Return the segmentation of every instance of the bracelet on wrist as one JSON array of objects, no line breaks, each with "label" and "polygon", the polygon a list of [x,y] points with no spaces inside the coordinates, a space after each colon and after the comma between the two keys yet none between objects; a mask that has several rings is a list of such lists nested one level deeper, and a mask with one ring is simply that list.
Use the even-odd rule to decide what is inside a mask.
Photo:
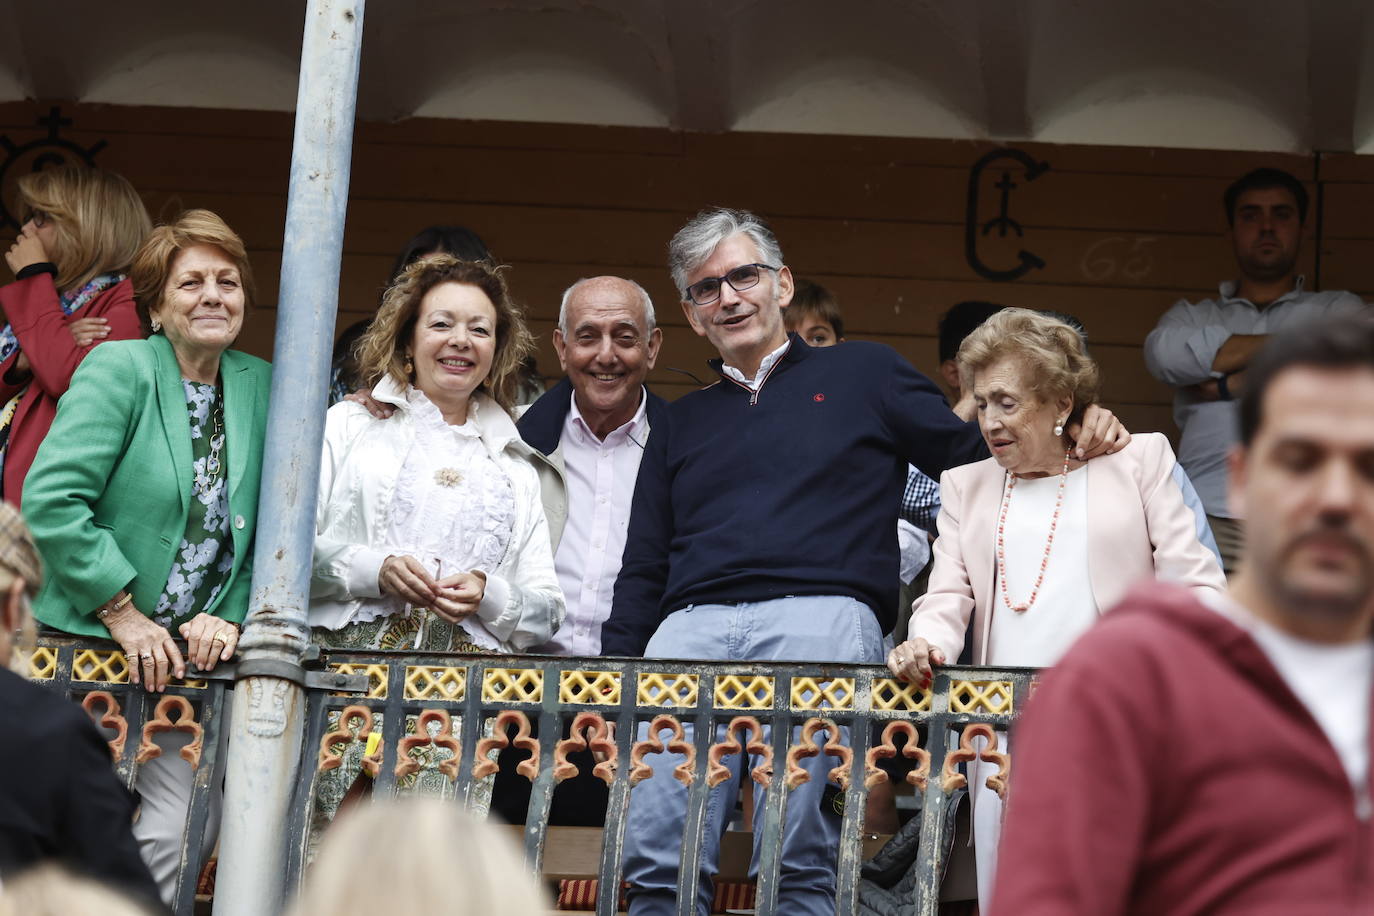
[{"label": "bracelet on wrist", "polygon": [[122,597],[112,603],[108,602],[96,610],[96,615],[99,620],[103,621],[112,613],[121,609],[128,604],[132,599],[132,593],[127,593]]}]

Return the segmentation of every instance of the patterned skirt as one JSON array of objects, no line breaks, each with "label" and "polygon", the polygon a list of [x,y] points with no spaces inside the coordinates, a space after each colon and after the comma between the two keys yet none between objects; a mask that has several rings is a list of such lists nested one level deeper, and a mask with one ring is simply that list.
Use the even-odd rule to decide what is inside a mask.
[{"label": "patterned skirt", "polygon": [[407,650],[426,653],[481,653],[485,651],[473,643],[466,629],[443,619],[430,610],[407,605],[403,612],[364,622],[353,623],[334,631],[317,628],[314,632],[315,641],[325,648],[352,650]]},{"label": "patterned skirt", "polygon": [[[358,650],[403,650],[429,654],[479,654],[487,651],[474,644],[465,628],[446,621],[427,609],[406,606],[404,612],[348,625],[338,630],[314,629],[314,640],[325,649]],[[341,804],[350,793],[356,794],[367,778],[362,771],[362,759],[366,752],[362,742],[354,741],[340,748],[342,759],[340,766],[318,774],[311,823],[308,855],[312,859],[318,839],[332,821]],[[454,784],[438,769],[451,755],[451,751],[432,745],[423,745],[413,753],[421,767],[419,771],[403,778],[397,782],[397,795],[430,795],[448,797],[454,794]],[[472,782],[466,807],[480,817],[489,812],[495,776],[489,776]],[[454,715],[451,736],[461,743],[464,721]],[[407,716],[406,734],[414,733],[417,717]],[[482,736],[491,736],[493,726],[488,722],[482,725]],[[337,729],[337,714],[332,714],[328,725],[330,731]],[[380,734],[382,724],[379,715],[372,728]]]}]

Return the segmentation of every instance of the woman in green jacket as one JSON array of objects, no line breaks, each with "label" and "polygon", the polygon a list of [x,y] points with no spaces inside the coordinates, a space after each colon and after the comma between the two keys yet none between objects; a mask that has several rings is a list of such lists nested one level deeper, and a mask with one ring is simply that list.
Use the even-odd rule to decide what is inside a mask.
[{"label": "woman in green jacket", "polygon": [[[269,364],[229,348],[238,336],[252,293],[250,268],[242,240],[213,212],[193,209],[153,231],[135,257],[131,271],[138,307],[153,332],[147,340],[113,341],[91,351],[76,372],[26,481],[22,507],[51,575],[34,602],[34,616],[51,628],[79,635],[112,637],[124,649],[132,680],[150,691],[163,692],[170,677],[184,678],[188,660],[204,671],[233,656],[247,605],[270,377]],[[178,755],[165,753],[140,768],[139,788],[144,800],[137,833],[165,832],[167,836],[140,837],[156,879],[174,890],[185,807],[180,788],[189,800],[190,769],[149,766]],[[188,641],[185,660],[172,637],[175,631]]]}]

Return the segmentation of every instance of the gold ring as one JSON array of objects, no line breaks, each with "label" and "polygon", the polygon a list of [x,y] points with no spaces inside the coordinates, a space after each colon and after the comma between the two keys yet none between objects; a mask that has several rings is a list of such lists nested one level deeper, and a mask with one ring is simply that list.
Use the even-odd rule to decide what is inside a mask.
[{"label": "gold ring", "polygon": [[227,637],[224,631],[218,631],[212,639],[212,643],[227,643]]}]

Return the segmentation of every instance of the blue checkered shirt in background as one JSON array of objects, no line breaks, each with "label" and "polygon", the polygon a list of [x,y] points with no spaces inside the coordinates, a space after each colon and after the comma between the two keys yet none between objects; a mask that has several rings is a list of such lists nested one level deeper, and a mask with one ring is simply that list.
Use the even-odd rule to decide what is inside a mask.
[{"label": "blue checkered shirt in background", "polygon": [[913,466],[909,466],[907,481],[900,506],[900,517],[933,536],[937,534],[936,519],[940,509],[940,500],[939,483],[924,474]]}]

